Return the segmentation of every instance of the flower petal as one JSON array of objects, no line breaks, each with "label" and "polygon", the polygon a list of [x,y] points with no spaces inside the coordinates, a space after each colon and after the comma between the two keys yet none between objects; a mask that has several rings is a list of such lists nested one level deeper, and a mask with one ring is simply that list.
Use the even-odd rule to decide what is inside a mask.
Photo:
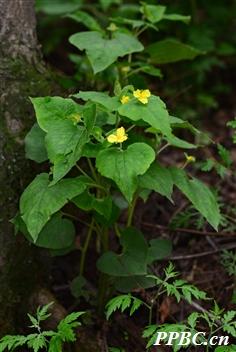
[{"label": "flower petal", "polygon": [[117,136],[114,134],[112,134],[108,136],[107,139],[109,143],[117,143]]}]

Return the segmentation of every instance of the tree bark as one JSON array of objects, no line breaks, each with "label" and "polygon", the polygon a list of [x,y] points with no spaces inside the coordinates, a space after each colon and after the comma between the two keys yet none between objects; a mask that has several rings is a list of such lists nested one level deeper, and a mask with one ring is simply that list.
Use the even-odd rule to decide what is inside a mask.
[{"label": "tree bark", "polygon": [[15,237],[13,227],[9,220],[14,217],[17,211],[19,195],[33,177],[32,165],[24,159],[24,135],[33,123],[33,112],[28,96],[42,96],[51,94],[51,87],[55,86],[51,74],[45,67],[42,62],[36,35],[36,23],[33,0],[0,0],[0,337],[7,333],[15,333],[22,325],[22,316],[28,308],[28,299],[39,283],[43,279],[41,263],[39,263],[39,253],[35,254],[35,248],[31,246],[20,236]]},{"label": "tree bark", "polygon": [[36,34],[36,22],[34,10],[34,0],[0,0],[0,41],[1,45],[0,50],[0,57],[11,57],[12,59],[19,58],[25,58],[29,62],[34,62],[38,57],[39,53]]}]

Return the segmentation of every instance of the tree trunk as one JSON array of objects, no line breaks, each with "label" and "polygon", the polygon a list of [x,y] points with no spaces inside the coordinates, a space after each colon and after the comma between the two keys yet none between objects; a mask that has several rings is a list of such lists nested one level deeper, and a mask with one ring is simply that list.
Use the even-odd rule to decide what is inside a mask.
[{"label": "tree trunk", "polygon": [[29,309],[27,305],[30,294],[41,280],[43,270],[39,271],[39,253],[35,254],[35,249],[31,246],[20,236],[14,237],[14,229],[9,221],[17,212],[19,196],[23,189],[33,177],[31,164],[24,159],[24,146],[23,142],[25,133],[33,123],[33,112],[28,96],[42,96],[51,94],[51,87],[55,86],[52,81],[51,76],[42,63],[36,36],[36,23],[33,0],[0,0],[0,213],[0,337],[7,333],[12,333],[22,326],[22,313]]}]

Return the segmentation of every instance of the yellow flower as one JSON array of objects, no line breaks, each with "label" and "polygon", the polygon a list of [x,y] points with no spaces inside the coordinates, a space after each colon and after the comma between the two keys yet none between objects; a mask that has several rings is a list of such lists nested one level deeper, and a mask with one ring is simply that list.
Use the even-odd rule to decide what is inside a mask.
[{"label": "yellow flower", "polygon": [[122,104],[125,104],[129,102],[130,98],[131,97],[125,95],[123,96],[122,96],[120,100]]},{"label": "yellow flower", "polygon": [[185,154],[186,159],[187,163],[193,163],[197,160],[196,159],[195,157],[191,155]]},{"label": "yellow flower", "polygon": [[76,123],[80,122],[81,118],[81,115],[78,113],[74,113],[68,116],[68,118],[72,121],[73,121],[74,124],[78,124]]},{"label": "yellow flower", "polygon": [[146,104],[148,103],[148,99],[151,95],[151,93],[149,89],[141,90],[138,89],[133,92],[134,97],[138,99],[142,104]]},{"label": "yellow flower", "polygon": [[108,142],[111,143],[121,143],[127,140],[128,138],[128,136],[126,135],[124,127],[121,127],[117,129],[114,134],[109,135],[107,138]]},{"label": "yellow flower", "polygon": [[130,66],[123,66],[121,69],[121,70],[123,73],[127,73],[131,70]]},{"label": "yellow flower", "polygon": [[113,32],[117,30],[118,28],[115,23],[109,23],[111,24],[107,27],[107,31],[108,30]]}]

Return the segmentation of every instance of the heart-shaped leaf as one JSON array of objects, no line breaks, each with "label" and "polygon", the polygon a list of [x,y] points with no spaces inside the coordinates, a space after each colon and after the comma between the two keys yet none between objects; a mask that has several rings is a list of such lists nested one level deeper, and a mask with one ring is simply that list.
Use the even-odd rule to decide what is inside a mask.
[{"label": "heart-shaped leaf", "polygon": [[[34,242],[35,245],[41,247],[53,250],[60,250],[71,247],[74,242],[75,236],[75,229],[73,224],[70,220],[62,218],[60,213],[55,213],[51,218],[45,225],[42,230],[39,234],[36,242]],[[20,231],[30,242],[33,242],[32,238],[28,231],[26,226],[21,216],[17,215],[12,222],[13,222],[15,226],[16,232]]]},{"label": "heart-shaped leaf", "polygon": [[53,186],[49,186],[50,182],[48,174],[42,173],[37,176],[25,190],[20,199],[20,213],[26,225],[28,230],[34,241],[36,241],[40,232],[44,226],[49,220],[52,214],[53,214],[62,208],[68,201],[81,193],[85,190],[86,186],[82,178],[67,179],[63,179]]},{"label": "heart-shaped leaf", "polygon": [[153,149],[148,145],[144,143],[134,143],[125,150],[121,150],[117,148],[111,148],[101,151],[98,155],[96,161],[96,165],[99,171],[102,175],[111,179],[117,184],[121,191],[128,201],[128,202],[132,202],[133,195],[138,185],[138,181],[137,176],[145,173],[155,158],[155,153]]},{"label": "heart-shaped leaf", "polygon": [[122,254],[118,255],[112,252],[107,252],[102,255],[97,262],[97,266],[100,271],[109,275],[114,276],[118,276],[123,277],[135,275],[143,275],[147,273],[147,264],[148,246],[143,236],[140,232],[132,228],[130,228],[125,230],[122,234],[120,239],[123,249]]},{"label": "heart-shaped leaf", "polygon": [[118,32],[114,33],[112,39],[108,39],[103,37],[102,33],[95,31],[88,32],[83,32],[77,33],[73,35],[69,38],[70,43],[77,47],[80,50],[85,50],[89,60],[93,68],[95,74],[105,69],[118,59],[118,57],[122,57],[135,52],[139,52],[143,50],[143,46],[134,36]]}]

